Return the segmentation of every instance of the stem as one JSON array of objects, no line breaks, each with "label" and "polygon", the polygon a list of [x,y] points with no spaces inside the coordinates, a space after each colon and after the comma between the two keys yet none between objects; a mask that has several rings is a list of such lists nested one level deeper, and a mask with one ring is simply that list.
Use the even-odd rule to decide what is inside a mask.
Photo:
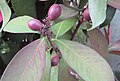
[{"label": "stem", "polygon": [[108,43],[109,45],[109,38],[106,28],[104,28],[105,37],[106,37]]},{"label": "stem", "polygon": [[108,26],[108,35],[110,35],[110,23]]},{"label": "stem", "polygon": [[51,46],[56,53],[57,55],[58,53],[59,57],[61,57],[61,53],[57,46],[55,44],[51,39],[51,37],[47,35],[47,38]]},{"label": "stem", "polygon": [[51,39],[52,33],[49,29],[51,26],[47,18],[43,20],[43,22],[45,25],[45,27],[41,30],[40,31],[40,32],[42,36],[46,36],[51,46],[56,53],[57,55],[58,53],[59,57],[61,57],[61,53],[57,46],[55,44]]},{"label": "stem", "polygon": [[[70,40],[73,40],[80,26],[82,22],[81,23],[78,19],[78,23],[75,30],[74,31]],[[82,20],[83,20],[83,19],[82,18]]]}]

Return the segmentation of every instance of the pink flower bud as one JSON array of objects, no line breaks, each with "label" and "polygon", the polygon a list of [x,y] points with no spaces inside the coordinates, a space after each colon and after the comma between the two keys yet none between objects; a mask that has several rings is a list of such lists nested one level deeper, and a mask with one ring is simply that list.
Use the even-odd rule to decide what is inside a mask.
[{"label": "pink flower bud", "polygon": [[61,14],[62,9],[61,9],[60,5],[57,4],[53,4],[49,9],[48,13],[48,17],[51,21],[57,19]]},{"label": "pink flower bud", "polygon": [[37,19],[32,19],[28,21],[28,26],[31,30],[38,31],[44,27],[44,25]]},{"label": "pink flower bud", "polygon": [[83,13],[83,18],[84,16],[85,20],[89,21],[91,19],[90,16],[88,8],[86,8]]},{"label": "pink flower bud", "polygon": [[0,10],[0,22],[4,21],[3,20],[2,14]]},{"label": "pink flower bud", "polygon": [[60,60],[58,55],[54,55],[56,56],[53,56],[51,60],[51,64],[52,66],[56,66],[59,62],[59,60]]}]

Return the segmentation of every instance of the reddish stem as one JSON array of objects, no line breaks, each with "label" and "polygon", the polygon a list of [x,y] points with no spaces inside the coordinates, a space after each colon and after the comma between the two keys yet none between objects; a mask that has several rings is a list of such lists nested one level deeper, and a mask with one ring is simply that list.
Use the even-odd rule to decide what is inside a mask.
[{"label": "reddish stem", "polygon": [[83,21],[83,16],[81,20],[78,20],[78,23],[75,30],[74,31],[70,40],[73,40],[80,26]]},{"label": "reddish stem", "polygon": [[56,54],[60,55],[58,56],[61,57],[61,53],[57,46],[55,45],[53,41],[52,41],[50,36],[47,36],[47,38],[51,46],[56,53]]},{"label": "reddish stem", "polygon": [[108,35],[110,35],[110,23],[108,26]]},{"label": "reddish stem", "polygon": [[118,50],[114,50],[109,52],[109,53],[113,54],[120,55],[120,51]]},{"label": "reddish stem", "polygon": [[106,37],[108,43],[109,45],[109,36],[107,32],[106,28],[104,28],[105,37]]}]

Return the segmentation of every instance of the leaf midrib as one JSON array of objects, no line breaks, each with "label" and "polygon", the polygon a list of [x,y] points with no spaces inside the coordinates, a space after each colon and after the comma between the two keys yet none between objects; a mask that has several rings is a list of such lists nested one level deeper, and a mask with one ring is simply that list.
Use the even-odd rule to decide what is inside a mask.
[{"label": "leaf midrib", "polygon": [[[71,52],[73,52],[75,55],[79,57],[79,56],[76,52],[72,51],[72,50],[69,46],[66,45],[61,41],[57,39],[54,40],[56,40],[62,44],[67,48],[70,50],[71,50]],[[95,72],[93,67],[90,69],[94,72]],[[85,62],[84,62],[88,67],[89,65],[89,64]],[[80,58],[83,63],[83,61],[85,59]],[[84,57],[83,56],[83,58],[84,58]],[[97,66],[97,68],[98,68],[98,67]],[[100,72],[100,74],[101,74],[101,73]]]},{"label": "leaf midrib", "polygon": [[[30,60],[27,64],[27,67],[25,67],[24,71],[23,71],[21,76],[20,77],[19,81],[21,81],[23,76],[24,76],[25,73],[28,69],[33,60],[32,58],[36,57],[35,56],[37,52],[37,50],[36,50],[34,54],[35,54],[35,55],[32,56]],[[38,44],[37,49],[39,49],[38,47],[41,45],[44,40],[44,38],[42,38],[41,42]]]}]

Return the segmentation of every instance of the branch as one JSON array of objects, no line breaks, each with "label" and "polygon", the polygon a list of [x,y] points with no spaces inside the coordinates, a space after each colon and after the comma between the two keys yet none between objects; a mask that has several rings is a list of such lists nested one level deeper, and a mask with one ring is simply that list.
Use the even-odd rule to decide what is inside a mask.
[{"label": "branch", "polygon": [[83,17],[81,20],[78,20],[78,23],[75,30],[74,31],[70,40],[73,40],[80,26],[83,21]]},{"label": "branch", "polygon": [[47,38],[51,46],[56,53],[57,55],[58,53],[59,57],[61,57],[61,53],[59,49],[51,39],[51,37],[47,35]]}]

